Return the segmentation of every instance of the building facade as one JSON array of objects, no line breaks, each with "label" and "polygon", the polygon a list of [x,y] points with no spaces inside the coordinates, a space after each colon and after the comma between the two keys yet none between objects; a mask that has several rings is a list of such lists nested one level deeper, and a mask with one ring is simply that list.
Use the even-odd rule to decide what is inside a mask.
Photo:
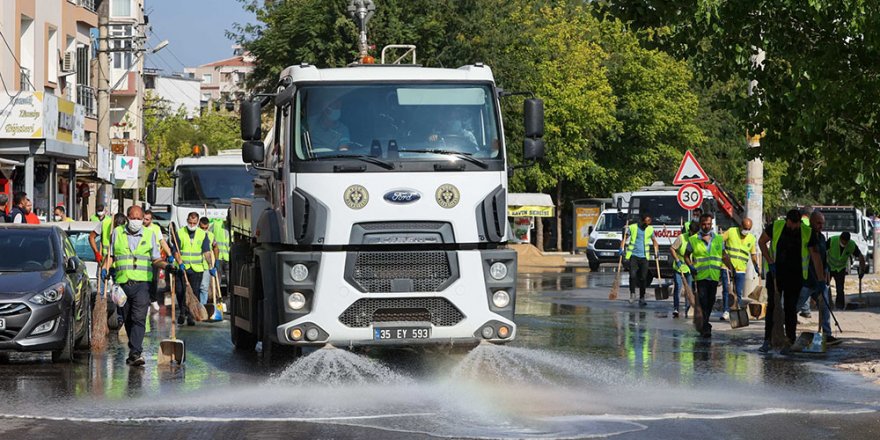
[{"label": "building facade", "polygon": [[200,89],[201,81],[178,73],[169,75],[154,69],[146,68],[144,75],[144,80],[147,93],[153,95],[153,99],[159,102],[168,112],[175,113],[182,108],[188,118],[194,118],[200,114]]},{"label": "building facade", "polygon": [[[82,218],[84,201],[88,200],[90,179],[81,178],[79,170],[94,170],[93,181],[100,181],[99,175],[109,180],[109,173],[99,172],[98,153],[94,150],[97,126],[94,87],[95,43],[92,36],[98,22],[97,7],[98,0],[5,0],[0,3],[0,34],[5,41],[0,44],[0,86],[3,90],[0,94],[0,191],[12,197],[14,191],[25,191],[33,203],[35,213],[45,218],[56,205],[64,205],[73,218]],[[104,163],[105,171],[110,163]]]},{"label": "building facade", "polygon": [[234,45],[233,50],[233,57],[201,65],[197,67],[186,68],[185,72],[193,78],[201,80],[201,102],[203,107],[212,103],[218,104],[228,107],[234,107],[239,100],[247,93],[245,83],[255,67],[255,59],[250,53],[243,50],[240,45]]}]

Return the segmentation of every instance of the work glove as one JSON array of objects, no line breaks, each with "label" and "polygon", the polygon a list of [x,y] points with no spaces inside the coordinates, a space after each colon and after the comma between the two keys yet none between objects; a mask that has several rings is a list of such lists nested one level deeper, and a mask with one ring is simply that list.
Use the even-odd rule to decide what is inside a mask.
[{"label": "work glove", "polygon": [[103,268],[101,270],[101,279],[102,281],[106,281],[108,278],[108,273],[107,269]]},{"label": "work glove", "polygon": [[179,272],[182,273],[186,271],[186,265],[182,263],[178,266],[179,268]]},{"label": "work glove", "polygon": [[828,287],[827,282],[825,281],[817,281],[816,286],[816,291],[818,291],[823,297],[824,299],[824,296]]},{"label": "work glove", "polygon": [[213,268],[213,267],[209,269],[209,272],[212,277],[215,277],[217,273],[217,272],[216,268]]},{"label": "work glove", "polygon": [[691,265],[688,266],[692,274],[696,274],[697,271],[695,266]]},{"label": "work glove", "polygon": [[166,260],[169,265],[174,265],[175,260],[173,256],[168,256]]},{"label": "work glove", "polygon": [[99,266],[102,263],[103,259],[103,255],[99,252],[100,253],[95,253],[95,259]]},{"label": "work glove", "polygon": [[761,273],[761,271],[759,265],[755,263],[753,263],[753,267],[756,273],[760,275]]},{"label": "work glove", "polygon": [[625,252],[624,253],[624,249],[619,249],[618,252],[618,256],[623,256]]},{"label": "work glove", "polygon": [[770,273],[775,275],[776,273],[776,264],[774,263],[769,263],[768,265]]}]

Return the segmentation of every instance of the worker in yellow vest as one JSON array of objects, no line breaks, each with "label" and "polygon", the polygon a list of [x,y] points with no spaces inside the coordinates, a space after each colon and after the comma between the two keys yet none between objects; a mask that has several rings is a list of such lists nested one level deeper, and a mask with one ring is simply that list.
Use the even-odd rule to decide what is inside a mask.
[{"label": "worker in yellow vest", "polygon": [[845,280],[848,271],[851,258],[857,258],[859,261],[859,271],[858,275],[860,279],[865,275],[867,267],[866,261],[864,256],[851,238],[850,232],[846,231],[838,236],[832,237],[827,241],[828,263],[830,274],[835,283],[836,296],[835,303],[835,308],[840,309],[845,309],[845,292],[844,288]]},{"label": "worker in yellow vest", "polygon": [[219,280],[223,286],[223,278],[228,271],[230,244],[230,238],[225,219],[212,222],[215,239],[218,247],[218,282]]},{"label": "worker in yellow vest", "polygon": [[711,331],[712,327],[709,321],[717,296],[717,289],[721,274],[722,265],[733,271],[733,267],[724,245],[723,238],[714,232],[713,225],[714,217],[710,214],[702,214],[700,221],[700,229],[698,233],[689,237],[688,248],[685,257],[688,264],[694,268],[696,272],[694,276],[697,284],[697,298],[702,316],[702,322],[699,327],[700,335],[704,338],[711,338]]},{"label": "worker in yellow vest", "polygon": [[189,312],[186,306],[186,286],[184,282],[188,281],[194,292],[200,287],[204,272],[214,275],[217,271],[213,268],[208,268],[204,262],[208,259],[211,252],[211,244],[205,231],[198,227],[199,221],[199,216],[197,212],[189,212],[187,219],[187,226],[179,228],[176,232],[180,249],[171,248],[175,253],[175,258],[179,265],[179,270],[186,272],[186,281],[183,276],[178,277],[177,298],[180,311],[177,318],[179,324],[195,325],[194,319]]},{"label": "worker in yellow vest", "polygon": [[638,224],[631,224],[625,232],[621,244],[620,253],[624,254],[629,263],[630,281],[629,287],[630,291],[630,303],[634,302],[636,286],[639,288],[639,305],[643,307],[647,305],[645,297],[648,280],[649,267],[648,262],[651,258],[650,248],[653,243],[654,254],[657,255],[659,246],[653,231],[652,218],[648,213],[642,213]]},{"label": "worker in yellow vest", "polygon": [[[689,247],[689,237],[699,232],[699,224],[695,221],[688,221],[688,229],[683,228],[682,232],[675,240],[670,249],[673,259],[674,280],[673,303],[673,318],[678,318],[681,292],[685,282],[689,286],[693,286],[693,274],[689,266],[684,257]],[[687,317],[689,312],[690,304],[689,300],[685,297],[685,317]]]},{"label": "worker in yellow vest", "polygon": [[779,289],[783,304],[785,334],[790,344],[795,341],[797,326],[797,304],[801,289],[808,276],[810,253],[808,248],[811,244],[812,233],[811,228],[802,222],[800,213],[796,208],[787,212],[785,218],[770,223],[762,234],[758,242],[767,265],[767,281],[768,301],[765,319],[765,328],[764,343],[759,350],[766,353],[769,349],[772,330],[774,325],[773,314],[778,305],[775,300],[776,292],[775,288]]},{"label": "worker in yellow vest", "polygon": [[[149,229],[154,233],[158,240],[161,252],[166,256],[168,263],[172,265],[175,263],[174,257],[159,225],[153,222],[153,212],[147,209],[144,213],[144,228]],[[158,277],[159,279],[158,269],[154,269],[153,274],[153,279],[150,287],[151,307],[154,312],[158,312],[160,308],[160,303],[164,306],[164,295],[158,292]],[[168,278],[165,279],[167,284]]]},{"label": "worker in yellow vest", "polygon": [[[206,234],[211,245],[212,252],[214,255],[213,260],[207,258],[204,262],[205,266],[216,270],[216,264],[219,253],[219,249],[216,241],[216,237],[210,227],[210,220],[206,217],[202,216],[199,221],[199,226]],[[211,276],[203,277],[200,289],[200,300],[203,304],[207,304],[208,300],[211,280],[216,274]],[[214,265],[210,265],[212,260]]]},{"label": "worker in yellow vest", "polygon": [[127,297],[123,310],[124,326],[129,338],[129,355],[126,361],[130,366],[142,366],[145,362],[142,345],[146,329],[146,318],[150,302],[149,284],[153,276],[152,268],[164,268],[168,270],[168,264],[162,260],[157,237],[152,230],[143,228],[143,209],[136,205],[128,209],[127,224],[116,227],[112,232],[109,242],[109,249],[101,271],[102,279],[107,280],[111,266],[115,269],[115,281],[124,291]]},{"label": "worker in yellow vest", "polygon": [[729,320],[730,303],[729,299],[730,293],[728,287],[732,273],[735,292],[738,303],[742,305],[742,301],[746,280],[746,271],[750,260],[756,272],[760,273],[757,257],[756,246],[756,237],[750,233],[753,223],[749,217],[742,220],[742,227],[731,227],[723,233],[723,237],[725,245],[735,271],[722,270],[721,278],[722,290],[722,301],[723,309],[722,320]]}]

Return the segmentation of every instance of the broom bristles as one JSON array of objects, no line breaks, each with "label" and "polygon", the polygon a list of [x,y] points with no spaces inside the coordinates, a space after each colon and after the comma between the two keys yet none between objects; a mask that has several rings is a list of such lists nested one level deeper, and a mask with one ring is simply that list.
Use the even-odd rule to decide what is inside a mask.
[{"label": "broom bristles", "polygon": [[618,297],[619,290],[620,284],[620,275],[618,274],[615,278],[615,279],[608,297],[609,300],[616,300]]},{"label": "broom bristles", "polygon": [[189,311],[193,318],[197,321],[206,321],[208,318],[207,312],[204,306],[199,301],[196,297],[191,286],[188,284],[186,288],[186,304]]},{"label": "broom bristles", "polygon": [[[92,319],[92,332],[91,349],[95,352],[101,352],[105,350],[107,346],[107,339],[109,331],[107,320],[107,307],[106,296],[98,295],[96,297],[96,303],[93,308]],[[107,290],[105,287],[105,295]]]},{"label": "broom bristles", "polygon": [[784,315],[781,305],[781,295],[774,279],[774,291],[773,295],[774,299],[773,325],[771,331],[771,346],[777,350],[783,350],[789,347],[789,342],[785,334],[783,326]]}]

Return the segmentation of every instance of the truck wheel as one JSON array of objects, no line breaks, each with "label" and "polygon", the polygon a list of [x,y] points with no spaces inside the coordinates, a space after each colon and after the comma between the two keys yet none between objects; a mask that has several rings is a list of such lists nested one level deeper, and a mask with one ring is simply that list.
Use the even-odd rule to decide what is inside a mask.
[{"label": "truck wheel", "polygon": [[599,269],[601,263],[598,261],[589,260],[589,268],[591,272],[597,272]]},{"label": "truck wheel", "polygon": [[236,302],[234,300],[230,300],[230,324],[231,340],[235,349],[238,350],[251,352],[255,350],[257,341],[255,335],[240,328],[234,324],[235,312],[232,305]]}]

